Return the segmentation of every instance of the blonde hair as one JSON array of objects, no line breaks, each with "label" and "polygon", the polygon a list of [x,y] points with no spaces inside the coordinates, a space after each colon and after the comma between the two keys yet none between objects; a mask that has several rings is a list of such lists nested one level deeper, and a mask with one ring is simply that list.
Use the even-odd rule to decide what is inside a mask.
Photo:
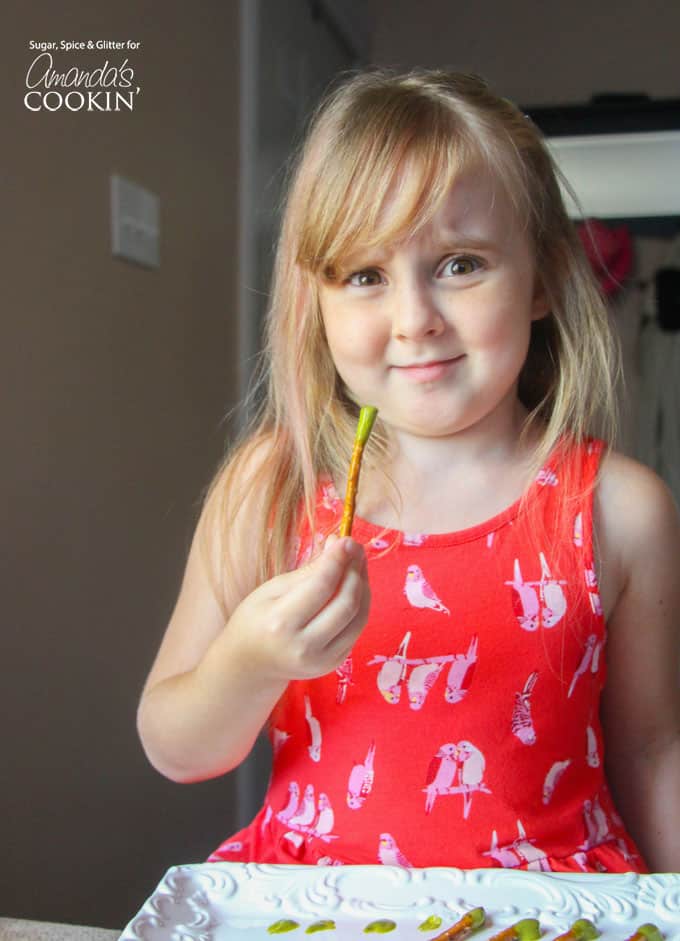
[{"label": "blonde hair", "polygon": [[[494,94],[481,77],[435,70],[414,70],[402,75],[383,68],[342,75],[312,116],[307,137],[293,161],[277,251],[266,328],[266,343],[258,383],[260,405],[249,427],[224,460],[205,496],[213,526],[227,532],[241,502],[242,474],[247,473],[247,488],[259,494],[252,528],[258,541],[256,584],[292,566],[291,548],[302,508],[312,526],[319,475],[344,480],[359,410],[344,388],[331,359],[322,324],[318,291],[319,279],[337,277],[345,257],[353,250],[394,243],[419,230],[432,218],[459,174],[468,167],[487,168],[505,191],[533,246],[536,272],[549,305],[550,315],[533,323],[528,357],[519,380],[519,397],[529,412],[522,434],[527,441],[538,439],[532,466],[537,472],[560,440],[580,443],[593,433],[612,443],[615,430],[614,374],[617,368],[617,348],[609,328],[607,311],[573,225],[565,211],[555,166],[538,129],[513,103]],[[387,452],[387,439],[379,417],[364,460],[378,471]],[[387,219],[382,211],[387,196],[397,190],[396,204]],[[227,543],[223,542],[221,572],[229,571]]]}]

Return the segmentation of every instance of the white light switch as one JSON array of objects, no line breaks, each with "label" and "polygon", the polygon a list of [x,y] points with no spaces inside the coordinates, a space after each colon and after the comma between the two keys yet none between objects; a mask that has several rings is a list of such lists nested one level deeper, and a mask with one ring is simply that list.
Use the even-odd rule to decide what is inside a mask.
[{"label": "white light switch", "polygon": [[110,191],[111,195],[111,217],[112,251],[113,255],[133,261],[148,267],[160,267],[160,200],[157,195],[139,185],[116,174],[112,174]]}]

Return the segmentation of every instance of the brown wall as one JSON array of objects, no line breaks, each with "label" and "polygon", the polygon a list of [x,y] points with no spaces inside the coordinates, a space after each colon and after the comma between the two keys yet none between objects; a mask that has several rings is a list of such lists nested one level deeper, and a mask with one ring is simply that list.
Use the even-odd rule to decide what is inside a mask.
[{"label": "brown wall", "polygon": [[677,50],[680,27],[680,4],[666,0],[571,0],[567,3],[556,0],[481,0],[465,4],[452,4],[447,0],[375,0],[375,32],[372,49],[375,64],[404,67],[416,65],[445,67],[475,71],[486,77],[499,92],[525,105],[551,104],[586,100],[595,92],[645,91],[654,97],[677,97],[680,93],[680,61]]},{"label": "brown wall", "polygon": [[[234,825],[234,780],[228,779],[188,788],[166,782],[148,766],[135,736],[134,717],[138,693],[174,603],[200,495],[222,451],[228,429],[219,423],[236,396],[236,351],[239,22],[237,0],[205,0],[192,6],[181,0],[120,0],[110,3],[5,0],[2,10],[3,38],[0,264],[2,283],[2,541],[2,794],[0,914],[122,927],[172,863],[201,860]],[[30,113],[22,103],[30,40],[115,39],[142,41],[141,50],[128,54],[141,90],[133,113]],[[114,258],[110,251],[109,176],[116,171],[160,194],[161,203],[161,268],[153,272]],[[55,53],[55,65],[91,68],[123,59],[118,52]]]}]

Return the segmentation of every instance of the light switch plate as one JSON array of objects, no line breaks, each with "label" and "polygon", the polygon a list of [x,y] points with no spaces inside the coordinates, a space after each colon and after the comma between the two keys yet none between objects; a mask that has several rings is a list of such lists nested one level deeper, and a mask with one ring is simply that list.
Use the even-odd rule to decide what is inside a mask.
[{"label": "light switch plate", "polygon": [[110,187],[112,250],[113,255],[149,267],[156,268],[160,267],[160,198],[149,190],[117,174],[112,174]]}]

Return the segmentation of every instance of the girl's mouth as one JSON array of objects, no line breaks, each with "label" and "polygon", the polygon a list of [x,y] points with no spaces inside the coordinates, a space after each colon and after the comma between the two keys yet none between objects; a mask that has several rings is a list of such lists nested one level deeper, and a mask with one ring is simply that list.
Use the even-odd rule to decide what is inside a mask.
[{"label": "girl's mouth", "polygon": [[406,366],[399,366],[393,367],[410,380],[416,382],[426,382],[438,380],[448,374],[455,368],[456,364],[462,360],[463,356],[451,357],[453,358]]}]

